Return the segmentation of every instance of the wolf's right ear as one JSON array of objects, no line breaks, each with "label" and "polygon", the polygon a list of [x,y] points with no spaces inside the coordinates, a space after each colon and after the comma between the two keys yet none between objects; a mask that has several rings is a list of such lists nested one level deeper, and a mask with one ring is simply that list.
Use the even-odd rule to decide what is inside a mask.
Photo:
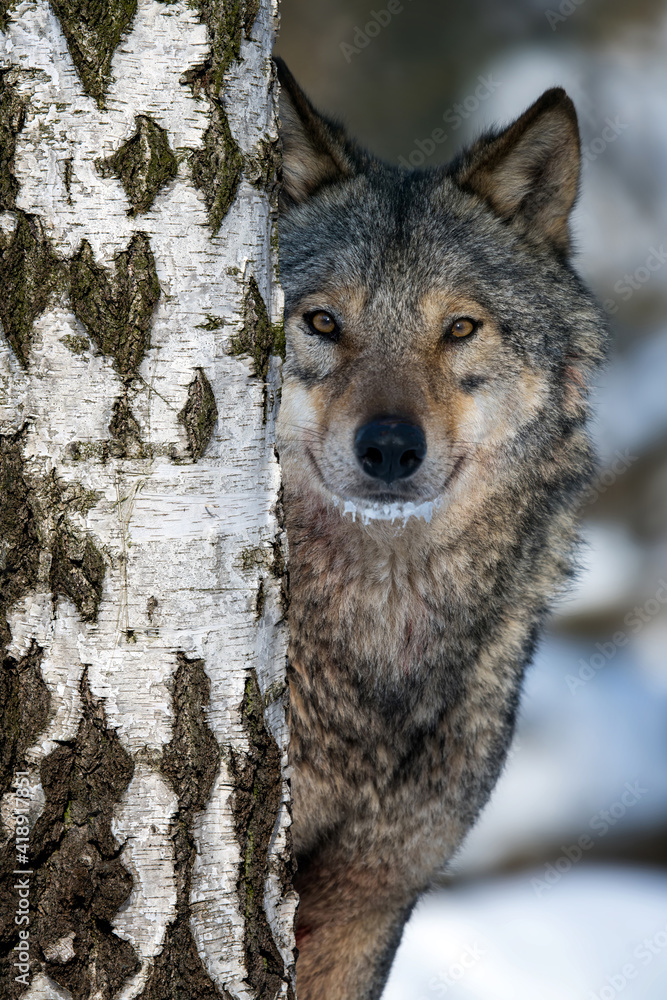
[{"label": "wolf's right ear", "polygon": [[283,178],[281,208],[306,200],[321,186],[352,176],[357,170],[358,154],[341,127],[325,119],[315,111],[281,58],[275,58],[281,90],[279,107],[283,153]]}]

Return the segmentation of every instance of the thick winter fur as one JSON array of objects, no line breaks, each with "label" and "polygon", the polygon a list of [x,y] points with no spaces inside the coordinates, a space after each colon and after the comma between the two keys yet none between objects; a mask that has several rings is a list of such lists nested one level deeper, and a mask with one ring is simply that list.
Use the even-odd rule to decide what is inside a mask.
[{"label": "thick winter fur", "polygon": [[[569,263],[568,217],[577,193],[580,145],[574,107],[562,89],[549,91],[507,130],[487,134],[450,166],[411,172],[383,164],[358,150],[335,125],[316,113],[281,64],[284,160],[280,261],[286,300],[287,357],[279,426],[290,559],[290,664],[293,831],[298,863],[299,908],[297,986],[299,1000],[372,1000],[380,996],[403,926],[416,900],[456,851],[496,783],[512,737],[522,681],[552,599],[570,572],[578,502],[591,476],[592,459],[585,431],[587,385],[601,358],[605,324],[600,311]],[[427,455],[415,474],[388,485],[365,474],[352,447],[357,428],[380,416],[398,416],[423,428]],[[315,334],[305,318],[317,309],[337,319],[339,340]],[[446,331],[462,316],[479,324],[473,334],[459,340]]]}]

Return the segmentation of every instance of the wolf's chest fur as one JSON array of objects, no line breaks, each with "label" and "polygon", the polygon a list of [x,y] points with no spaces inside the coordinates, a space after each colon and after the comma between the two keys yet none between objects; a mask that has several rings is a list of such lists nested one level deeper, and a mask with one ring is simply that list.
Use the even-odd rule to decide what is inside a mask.
[{"label": "wolf's chest fur", "polygon": [[591,476],[592,462],[585,429],[587,386],[601,358],[605,330],[600,311],[569,263],[568,216],[578,188],[579,150],[575,111],[563,91],[549,91],[506,131],[484,136],[451,166],[411,173],[382,164],[354,146],[339,127],[319,117],[282,67],[284,172],[280,252],[287,348],[278,436],[290,557],[290,753],[299,910],[298,1000],[377,1000],[409,909],[458,848],[497,780],[512,737],[522,678],[551,601],[570,572],[577,506]]},{"label": "wolf's chest fur", "polygon": [[[352,851],[355,836],[363,842],[368,863],[381,861],[388,842],[396,850],[395,838],[409,834],[422,845],[412,875],[425,886],[431,877],[434,853],[443,861],[487,797],[511,737],[518,685],[546,604],[565,566],[520,549],[531,504],[516,503],[512,522],[471,517],[466,530],[453,531],[447,520],[464,518],[456,504],[427,522],[413,517],[405,526],[365,524],[308,502],[306,485],[298,498],[287,498],[291,575],[291,740],[296,850],[304,855],[342,826],[349,825],[348,846]],[[570,548],[562,525],[554,524],[550,537],[539,540],[553,552]]]}]

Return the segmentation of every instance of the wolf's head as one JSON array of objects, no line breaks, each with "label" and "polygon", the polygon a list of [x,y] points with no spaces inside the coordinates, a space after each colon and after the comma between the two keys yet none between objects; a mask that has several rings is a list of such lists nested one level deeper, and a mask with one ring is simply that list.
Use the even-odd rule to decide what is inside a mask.
[{"label": "wolf's head", "polygon": [[[585,388],[600,357],[605,325],[599,310],[570,266],[568,220],[578,189],[580,155],[576,111],[563,89],[549,90],[507,129],[486,134],[449,166],[411,172],[379,162],[355,146],[339,126],[318,115],[280,61],[283,175],[280,235],[281,278],[286,298],[287,359],[279,426],[279,451],[289,487],[329,507],[360,512],[366,520],[415,512],[425,514],[488,501],[510,482],[530,490],[536,477],[552,476],[559,456],[585,418]],[[577,479],[570,461],[569,479]]]}]

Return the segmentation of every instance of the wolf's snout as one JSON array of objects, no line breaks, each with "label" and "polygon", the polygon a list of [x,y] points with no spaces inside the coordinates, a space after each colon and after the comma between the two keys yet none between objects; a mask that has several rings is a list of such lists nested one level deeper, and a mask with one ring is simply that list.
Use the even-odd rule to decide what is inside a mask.
[{"label": "wolf's snout", "polygon": [[388,483],[411,476],[420,466],[426,454],[426,440],[423,430],[417,425],[392,417],[376,419],[362,426],[356,433],[354,445],[355,454],[362,468],[368,475]]}]

